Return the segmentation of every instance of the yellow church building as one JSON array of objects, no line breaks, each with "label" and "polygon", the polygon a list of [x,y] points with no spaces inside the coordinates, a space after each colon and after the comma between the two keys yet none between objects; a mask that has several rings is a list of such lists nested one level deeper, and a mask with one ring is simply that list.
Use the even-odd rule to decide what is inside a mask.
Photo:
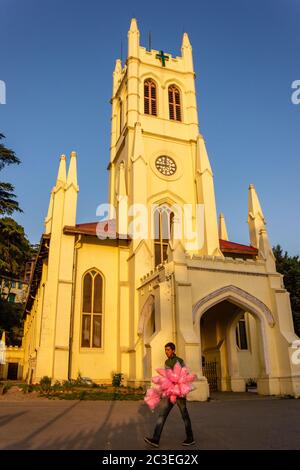
[{"label": "yellow church building", "polygon": [[78,191],[75,151],[71,153],[68,169],[66,156],[61,155],[56,183],[52,190],[45,226],[33,272],[25,310],[23,378],[30,382],[38,382],[44,375],[60,381],[80,375],[89,377],[97,383],[111,382],[112,373],[122,373],[127,385],[147,384],[165,360],[164,347],[166,342],[173,341],[177,347],[177,353],[197,375],[196,388],[189,396],[194,400],[206,400],[211,390],[244,391],[249,378],[256,380],[258,393],[300,395],[300,367],[292,359],[294,341],[298,339],[294,331],[289,296],[283,284],[283,276],[277,272],[264,217],[254,186],[250,183],[248,203],[249,246],[229,241],[223,214],[217,215],[212,171],[203,137],[199,131],[192,49],[188,36],[184,32],[180,57],[141,47],[136,19],[132,19],[128,36],[128,55],[125,66],[117,59],[113,76],[110,161],[108,165],[109,177],[109,215],[103,220],[104,208],[99,208],[100,221],[76,224],[76,211]]}]

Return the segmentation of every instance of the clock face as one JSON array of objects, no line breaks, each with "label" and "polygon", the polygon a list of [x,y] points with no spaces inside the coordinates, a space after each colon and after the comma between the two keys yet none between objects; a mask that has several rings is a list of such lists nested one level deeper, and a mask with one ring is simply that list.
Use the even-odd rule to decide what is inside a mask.
[{"label": "clock face", "polygon": [[165,176],[169,176],[173,175],[176,171],[177,167],[175,161],[171,158],[167,156],[161,156],[156,159],[155,164],[157,170]]}]

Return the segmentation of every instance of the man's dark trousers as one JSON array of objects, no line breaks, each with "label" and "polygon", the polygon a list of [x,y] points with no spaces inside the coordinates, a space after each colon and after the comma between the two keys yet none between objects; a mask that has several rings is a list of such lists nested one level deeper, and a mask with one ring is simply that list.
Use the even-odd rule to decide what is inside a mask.
[{"label": "man's dark trousers", "polygon": [[[163,398],[160,405],[160,409],[159,414],[153,435],[153,439],[159,442],[162,430],[166,420],[170,412],[174,405],[168,398]],[[190,418],[188,412],[186,405],[186,397],[179,397],[176,399],[176,403],[181,413],[185,426],[186,435],[187,439],[193,440],[193,435]]]}]

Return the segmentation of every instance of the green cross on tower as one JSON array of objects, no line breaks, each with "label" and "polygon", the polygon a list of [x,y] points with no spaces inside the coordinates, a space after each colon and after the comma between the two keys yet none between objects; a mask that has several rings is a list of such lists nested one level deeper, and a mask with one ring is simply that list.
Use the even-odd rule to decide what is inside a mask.
[{"label": "green cross on tower", "polygon": [[166,63],[164,62],[167,60],[169,60],[169,56],[165,55],[163,51],[159,51],[161,52],[158,54],[156,54],[156,58],[160,59],[163,67],[165,67]]}]

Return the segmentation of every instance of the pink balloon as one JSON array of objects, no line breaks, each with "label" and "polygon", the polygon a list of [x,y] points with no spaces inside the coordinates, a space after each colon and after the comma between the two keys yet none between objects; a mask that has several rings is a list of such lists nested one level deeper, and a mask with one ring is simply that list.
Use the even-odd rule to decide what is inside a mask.
[{"label": "pink balloon", "polygon": [[170,397],[170,401],[174,404],[176,403],[176,395],[171,395]]},{"label": "pink balloon", "polygon": [[184,366],[183,368],[178,361],[172,369],[170,368],[165,369],[161,368],[156,369],[159,375],[152,378],[152,382],[155,384],[155,388],[153,387],[148,390],[144,399],[150,408],[150,409],[154,409],[157,405],[162,397],[168,397],[174,405],[176,402],[176,398],[185,396],[194,388],[190,383],[196,379],[196,374],[190,374],[188,369]]},{"label": "pink balloon", "polygon": [[181,391],[180,395],[182,396],[186,396],[185,395],[190,392],[190,386],[184,383],[183,383],[181,384],[180,385],[180,393]]},{"label": "pink balloon", "polygon": [[144,401],[146,402],[150,409],[154,409],[158,404],[160,400],[160,395],[159,391],[153,388],[149,388],[147,392],[145,398],[144,396]]},{"label": "pink balloon", "polygon": [[167,374],[168,369],[160,368],[156,369],[156,371],[162,376],[166,376]]}]

